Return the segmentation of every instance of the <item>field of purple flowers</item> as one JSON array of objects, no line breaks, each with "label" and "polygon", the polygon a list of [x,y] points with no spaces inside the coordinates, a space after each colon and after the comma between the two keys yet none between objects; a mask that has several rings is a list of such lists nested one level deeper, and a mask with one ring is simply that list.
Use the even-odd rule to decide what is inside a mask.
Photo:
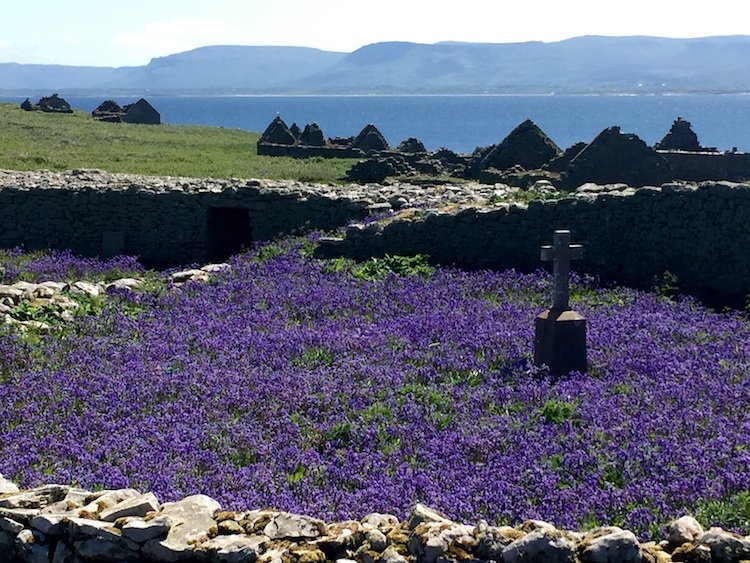
[{"label": "field of purple flowers", "polygon": [[[345,261],[325,262],[310,257],[302,240],[234,257],[231,269],[207,282],[157,294],[119,292],[109,297],[100,315],[79,317],[64,329],[41,337],[0,324],[0,473],[26,486],[52,482],[74,483],[86,488],[130,486],[156,492],[163,501],[202,491],[229,508],[272,507],[327,518],[359,518],[372,510],[402,515],[419,500],[459,520],[510,523],[537,517],[570,528],[616,523],[647,537],[672,518],[688,513],[735,530],[746,528],[750,514],[750,324],[744,315],[713,313],[688,300],[674,302],[658,295],[620,288],[600,289],[591,280],[577,279],[572,290],[572,305],[589,319],[590,374],[554,379],[530,366],[534,317],[545,307],[552,285],[548,275],[423,269],[422,275],[389,275],[382,262],[359,267]],[[74,257],[56,255],[57,260],[38,258],[24,264],[37,280],[79,267],[80,272],[101,275],[106,267],[75,265]],[[137,264],[122,259],[109,266],[139,271]],[[5,284],[20,275],[6,263]]]}]

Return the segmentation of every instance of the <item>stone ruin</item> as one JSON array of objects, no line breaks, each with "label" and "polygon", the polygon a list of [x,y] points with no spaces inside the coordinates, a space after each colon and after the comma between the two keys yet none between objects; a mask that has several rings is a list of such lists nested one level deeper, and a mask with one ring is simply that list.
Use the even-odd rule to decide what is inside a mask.
[{"label": "stone ruin", "polygon": [[657,185],[672,180],[699,181],[720,179],[738,181],[750,179],[750,155],[736,152],[724,153],[702,147],[689,122],[681,118],[676,119],[667,135],[652,148],[634,134],[621,132],[620,127],[611,127],[602,131],[590,142],[578,142],[564,151],[529,118],[515,128],[498,144],[478,148],[470,155],[462,154],[443,148],[430,153],[417,138],[408,138],[392,150],[378,129],[370,123],[355,137],[325,138],[317,123],[308,124],[302,132],[296,124],[290,129],[278,115],[266,129],[258,143],[258,154],[301,157],[316,156],[365,159],[347,171],[346,180],[362,183],[380,183],[391,177],[408,178],[413,181],[423,175],[439,183],[446,177],[480,181],[484,183],[502,183],[525,189],[542,180],[561,189],[573,189],[584,183],[624,183],[632,186]]},{"label": "stone ruin", "polygon": [[622,134],[619,127],[610,127],[600,133],[568,163],[561,175],[562,184],[572,189],[586,182],[605,184],[612,183],[624,183],[633,187],[649,185],[659,185],[673,178],[669,162],[634,134]]},{"label": "stone ruin", "polygon": [[655,148],[661,150],[667,150],[690,151],[696,152],[704,150],[700,145],[697,135],[693,130],[690,122],[678,117],[673,123],[669,131],[660,141],[656,143]]},{"label": "stone ruin", "polygon": [[532,121],[527,119],[510,132],[508,136],[500,143],[492,148],[481,161],[480,169],[484,170],[491,168],[502,170],[509,169],[516,165],[522,166],[526,170],[538,169],[563,153],[561,149]]},{"label": "stone ruin", "polygon": [[121,107],[115,100],[106,100],[92,111],[92,117],[100,121],[116,123],[123,122],[134,124],[160,124],[161,120],[159,112],[147,101],[142,98],[136,102]]},{"label": "stone ruin", "polygon": [[45,113],[74,113],[70,105],[66,100],[62,98],[56,93],[55,93],[48,97],[42,97],[37,104],[32,104],[28,97],[20,106],[24,111],[41,111]]}]

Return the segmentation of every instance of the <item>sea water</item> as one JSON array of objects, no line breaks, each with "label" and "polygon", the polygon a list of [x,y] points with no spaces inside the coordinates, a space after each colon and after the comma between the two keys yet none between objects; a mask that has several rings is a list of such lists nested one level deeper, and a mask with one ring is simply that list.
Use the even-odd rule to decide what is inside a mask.
[{"label": "sea water", "polygon": [[[703,146],[750,152],[750,94],[698,94],[641,96],[609,95],[548,95],[386,96],[150,96],[145,94],[146,99],[160,112],[163,122],[173,124],[193,124],[261,131],[279,114],[289,126],[295,122],[301,127],[310,122],[317,122],[327,137],[343,137],[355,135],[368,123],[374,124],[393,147],[410,136],[420,139],[429,151],[444,147],[463,153],[499,142],[516,126],[529,118],[563,149],[579,141],[589,141],[606,127],[619,126],[624,133],[634,133],[651,146],[663,137],[678,116],[690,121]],[[63,96],[74,108],[91,111],[108,96],[85,97]],[[137,97],[114,97],[121,105],[135,101]],[[0,98],[0,101],[22,102],[23,98]]]}]

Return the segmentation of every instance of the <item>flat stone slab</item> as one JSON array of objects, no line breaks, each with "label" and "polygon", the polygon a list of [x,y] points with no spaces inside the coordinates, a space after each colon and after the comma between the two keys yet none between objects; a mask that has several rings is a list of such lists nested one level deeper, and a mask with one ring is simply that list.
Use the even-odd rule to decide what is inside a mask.
[{"label": "flat stone slab", "polygon": [[103,510],[99,516],[100,521],[113,522],[119,518],[134,516],[142,517],[151,512],[159,511],[159,503],[156,497],[152,492],[146,494],[128,498],[121,502],[116,504],[110,508]]},{"label": "flat stone slab", "polygon": [[163,504],[161,515],[168,516],[173,520],[173,524],[164,540],[153,539],[145,543],[142,549],[144,554],[156,560],[167,563],[186,560],[194,556],[194,546],[197,542],[208,540],[210,531],[217,526],[213,516],[220,508],[220,504],[210,497],[203,495],[194,495],[177,502]]},{"label": "flat stone slab", "polygon": [[26,491],[21,492],[0,498],[0,508],[19,509],[40,509],[50,504],[64,499],[70,489],[69,486],[55,484],[51,484]]}]

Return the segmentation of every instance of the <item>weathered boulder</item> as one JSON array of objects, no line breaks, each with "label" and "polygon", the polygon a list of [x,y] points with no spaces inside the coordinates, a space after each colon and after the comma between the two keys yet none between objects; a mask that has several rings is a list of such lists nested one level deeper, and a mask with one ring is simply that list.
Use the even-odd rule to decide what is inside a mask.
[{"label": "weathered boulder", "polygon": [[691,516],[683,516],[669,523],[667,527],[667,542],[674,547],[690,542],[694,541],[700,537],[704,532],[703,528],[697,520]]},{"label": "weathered boulder", "polygon": [[262,533],[272,540],[286,539],[316,538],[325,534],[325,523],[320,520],[304,516],[283,512],[275,516],[272,521],[267,524]]},{"label": "weathered boulder", "polygon": [[167,562],[182,561],[193,557],[195,544],[205,541],[216,533],[216,523],[213,516],[221,508],[218,502],[204,495],[194,495],[173,503],[166,503],[162,508],[161,515],[172,518],[173,524],[164,540],[153,539],[146,542],[141,550],[148,556],[157,560]]},{"label": "weathered boulder", "polygon": [[743,561],[750,560],[750,538],[745,538],[736,534],[731,533],[717,527],[712,527],[698,538],[697,543],[698,546],[703,546],[709,549],[712,563],[733,563]]},{"label": "weathered boulder", "polygon": [[137,516],[141,517],[145,516],[150,512],[154,512],[159,510],[159,503],[156,497],[153,493],[146,493],[146,494],[130,497],[102,511],[99,515],[100,520],[108,522],[113,522],[120,518],[131,516]]},{"label": "weathered boulder", "polygon": [[123,537],[140,544],[156,538],[162,539],[167,535],[173,524],[173,519],[167,515],[160,515],[148,520],[137,518],[132,519],[122,526],[121,530]]},{"label": "weathered boulder", "polygon": [[[12,482],[4,478],[2,474],[0,474],[0,495],[5,494],[14,494],[20,492],[18,486]],[[12,287],[0,285],[0,297],[7,295],[3,290],[8,291],[13,289]],[[23,292],[16,293],[16,298],[21,296]]]},{"label": "weathered boulder", "polygon": [[641,552],[639,542],[632,532],[623,530],[617,527],[607,527],[596,530],[585,536],[579,548],[581,562],[586,563],[641,563]]},{"label": "weathered boulder", "polygon": [[20,108],[26,111],[34,111],[34,106],[28,97],[27,99],[26,97],[25,101],[20,104]]},{"label": "weathered boulder", "polygon": [[538,529],[509,544],[502,550],[502,560],[506,563],[574,563],[576,559],[575,545],[560,532],[554,529]]}]

